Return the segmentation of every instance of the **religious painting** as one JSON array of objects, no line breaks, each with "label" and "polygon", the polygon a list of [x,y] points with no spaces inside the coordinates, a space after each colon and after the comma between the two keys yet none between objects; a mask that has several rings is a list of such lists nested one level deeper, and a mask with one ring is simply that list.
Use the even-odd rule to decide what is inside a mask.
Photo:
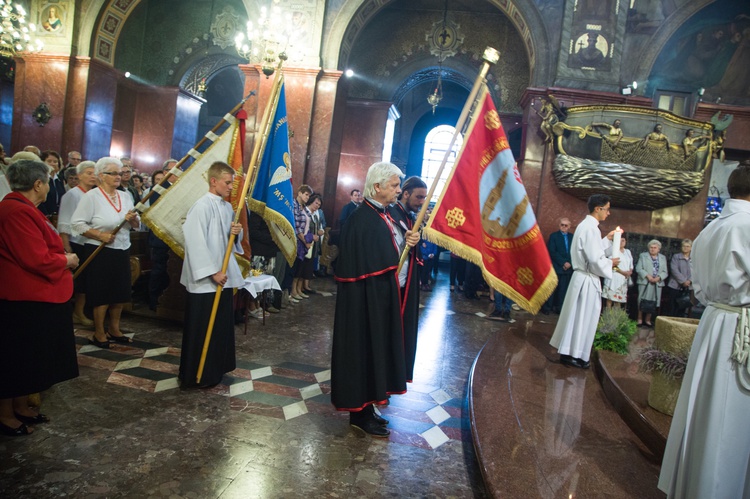
[{"label": "religious painting", "polygon": [[617,11],[613,0],[575,0],[571,27],[571,38],[569,42],[567,66],[572,69],[580,69],[586,71],[610,71],[612,65],[613,45]]},{"label": "religious painting", "polygon": [[66,18],[68,7],[68,1],[56,1],[54,2],[49,2],[43,5],[40,11],[38,24],[40,28],[39,33],[43,35],[46,34],[62,34],[66,23]]},{"label": "religious painting", "polygon": [[593,30],[581,34],[571,44],[568,62],[568,67],[586,70],[601,70],[610,71],[611,65],[610,42],[601,34]]},{"label": "religious painting", "polygon": [[707,6],[683,24],[665,44],[654,65],[649,80],[649,88],[654,91],[661,90],[695,92],[700,88],[705,89],[703,100],[738,105],[750,105],[750,4],[743,0],[728,0]]}]

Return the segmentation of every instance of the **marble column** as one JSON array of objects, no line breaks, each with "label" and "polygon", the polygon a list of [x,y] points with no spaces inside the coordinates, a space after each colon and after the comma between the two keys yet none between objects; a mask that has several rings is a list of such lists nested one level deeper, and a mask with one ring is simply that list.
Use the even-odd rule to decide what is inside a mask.
[{"label": "marble column", "polygon": [[87,82],[86,97],[83,114],[82,140],[81,151],[84,158],[93,160],[110,155],[115,110],[118,91],[118,80],[124,77],[113,68],[102,63],[92,60],[89,67]]},{"label": "marble column", "polygon": [[[289,141],[292,166],[292,176],[295,187],[308,182],[307,174],[308,150],[312,126],[312,116],[316,93],[316,81],[320,72],[320,68],[306,68],[284,67],[285,89],[288,123],[291,137]],[[247,101],[243,108],[248,114],[246,144],[246,149],[249,159],[256,136],[260,131],[261,121],[268,101],[275,75],[267,78],[262,73],[260,66],[240,65],[241,70],[245,76],[245,96],[254,90],[257,94]],[[323,182],[321,181],[312,186],[316,192],[322,189]]]},{"label": "marble column", "polygon": [[[328,226],[334,226],[333,214],[336,195],[336,181],[340,151],[340,147],[334,137],[334,113],[336,109],[339,81],[342,75],[342,71],[323,71],[316,84],[315,100],[312,112],[312,121],[308,151],[309,158],[307,164],[305,182],[312,186],[316,192],[321,192],[323,196],[323,210],[326,214]],[[330,169],[335,170],[332,183],[328,179]]]},{"label": "marble column", "polygon": [[[343,128],[337,187],[334,210],[334,220],[338,220],[341,210],[350,200],[350,191],[356,188],[361,190],[364,186],[367,170],[373,163],[381,161],[382,157],[385,129],[391,102],[356,99],[349,99],[346,104],[346,112]],[[328,224],[334,226],[332,222]]]},{"label": "marble column", "polygon": [[60,152],[63,157],[63,161],[67,163],[67,154],[71,151],[80,151],[83,158],[88,158],[82,153],[84,124],[91,60],[89,57],[73,57],[71,63],[69,82],[65,102],[65,113],[63,121],[62,146]]}]

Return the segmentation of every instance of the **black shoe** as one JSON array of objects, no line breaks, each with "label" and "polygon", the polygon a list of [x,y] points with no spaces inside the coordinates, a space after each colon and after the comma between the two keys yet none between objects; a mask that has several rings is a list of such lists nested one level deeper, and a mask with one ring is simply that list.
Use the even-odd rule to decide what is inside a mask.
[{"label": "black shoe", "polygon": [[369,409],[366,408],[362,410],[364,411],[368,411],[368,417],[369,417],[375,420],[379,425],[384,426],[388,425],[389,421],[386,419],[382,417],[377,413],[374,411],[374,407],[370,404]]},{"label": "black shoe", "polygon": [[388,425],[390,421],[386,419],[376,413],[373,412],[373,418],[379,425],[384,426]]},{"label": "black shoe", "polygon": [[19,427],[15,428],[10,427],[0,422],[0,434],[8,436],[18,436],[29,435],[32,433],[24,422]]},{"label": "black shoe", "polygon": [[16,418],[23,423],[32,425],[36,424],[40,424],[50,422],[50,418],[45,415],[40,413],[35,416],[27,416],[19,414],[14,412]]},{"label": "black shoe", "polygon": [[560,360],[561,364],[571,367],[574,367],[582,369],[588,369],[590,365],[589,361],[584,361],[581,359],[576,358],[566,355],[560,355]]},{"label": "black shoe", "polygon": [[385,438],[390,435],[390,431],[382,426],[373,418],[363,419],[360,417],[352,417],[350,414],[350,425],[366,433],[378,438]]},{"label": "black shoe", "polygon": [[387,437],[390,433],[390,431],[383,427],[389,422],[375,413],[373,404],[364,407],[361,411],[355,412],[350,412],[350,425],[376,437]]}]

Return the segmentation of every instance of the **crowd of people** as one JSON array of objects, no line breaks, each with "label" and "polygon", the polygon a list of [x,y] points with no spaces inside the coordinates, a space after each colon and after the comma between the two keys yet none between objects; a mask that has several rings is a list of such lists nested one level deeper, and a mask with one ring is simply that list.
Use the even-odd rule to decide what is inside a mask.
[{"label": "crowd of people", "polygon": [[[614,230],[603,236],[599,226],[610,214],[610,198],[595,194],[588,199],[589,214],[570,235],[571,220],[563,217],[547,244],[559,284],[543,310],[560,314],[551,342],[565,366],[587,369],[595,330],[604,299],[607,307],[622,306],[637,285],[638,324],[650,328],[657,313],[688,315],[695,295],[707,307],[696,334],[668,441],[659,487],[673,495],[742,495],[744,485],[736,479],[744,473],[725,448],[746,449],[750,436],[738,419],[750,402],[750,316],[748,312],[747,223],[750,201],[750,166],[741,166],[729,176],[730,197],[722,214],[694,242],[686,238],[668,263],[659,240],[651,240],[636,260],[629,251],[626,234],[620,235],[618,256],[613,256]],[[30,403],[29,396],[78,375],[73,322],[94,327],[89,343],[102,349],[134,341],[119,328],[123,305],[131,300],[129,262],[130,230],[143,229],[134,206],[149,195],[144,177],[134,173],[130,158],[103,157],[94,163],[72,151],[64,168],[59,153],[28,148],[7,162],[1,150],[3,192],[0,204],[0,275],[17,285],[0,287],[0,312],[6,324],[0,338],[0,434],[24,436],[51,419]],[[351,208],[342,213],[339,257],[335,277],[338,289],[334,319],[331,373],[331,401],[338,410],[349,412],[350,425],[374,437],[388,437],[388,423],[374,407],[403,392],[414,375],[418,330],[420,291],[430,291],[436,277],[439,248],[421,240],[415,217],[426,201],[427,186],[418,176],[401,181],[403,174],[393,163],[379,162],[369,168],[363,191],[351,191]],[[245,281],[235,259],[223,270],[223,256],[233,239],[235,253],[242,254],[241,231],[228,200],[236,172],[224,162],[215,162],[207,172],[207,192],[190,208],[184,224],[185,256],[180,282],[187,290],[179,379],[183,389],[213,387],[236,366],[234,332],[236,305],[233,294]],[[249,218],[253,265],[276,277],[281,289],[264,308],[276,311],[309,298],[325,232],[322,197],[305,184],[297,187],[294,210],[297,250],[294,265],[289,265],[271,236],[265,220],[251,213]],[[449,290],[464,292],[467,299],[475,299],[483,281],[477,266],[451,256]],[[510,321],[511,300],[496,291],[488,290],[495,307],[489,319]],[[177,162],[170,158],[152,178],[159,183]],[[72,271],[89,259],[90,263],[74,280]],[[85,316],[86,306],[93,311],[93,320]],[[157,280],[157,294],[167,286]],[[710,394],[723,393],[719,402]]]}]

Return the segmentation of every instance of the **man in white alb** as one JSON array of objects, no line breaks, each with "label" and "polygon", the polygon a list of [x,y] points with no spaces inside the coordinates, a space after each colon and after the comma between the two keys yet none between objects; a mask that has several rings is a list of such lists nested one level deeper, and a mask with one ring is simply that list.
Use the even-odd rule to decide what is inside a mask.
[{"label": "man in white alb", "polygon": [[603,239],[598,224],[606,219],[610,212],[610,199],[607,195],[596,194],[589,197],[587,205],[590,213],[577,227],[571,242],[571,261],[574,272],[569,285],[557,325],[550,344],[559,350],[561,364],[585,369],[589,367],[589,358],[601,310],[601,277],[612,278],[612,268],[619,263],[619,258],[609,259],[607,254],[611,255],[613,230]]},{"label": "man in white alb", "polygon": [[692,282],[696,298],[706,305],[693,341],[666,445],[658,487],[671,498],[750,498],[750,427],[747,422],[750,411],[750,266],[750,165],[741,165],[731,173],[727,183],[727,189],[731,198],[726,201],[720,217],[712,221],[695,240],[691,252]]},{"label": "man in white alb", "polygon": [[[233,288],[240,287],[244,281],[236,258],[230,258],[226,273],[221,270],[230,234],[241,235],[242,225],[233,222],[234,214],[230,203],[224,200],[231,194],[234,170],[224,162],[214,162],[208,170],[209,191],[192,206],[187,215],[183,228],[185,240],[185,255],[180,283],[187,288],[188,293],[185,316],[179,377],[181,388],[210,387],[220,383],[224,374],[236,368],[233,311]],[[196,379],[198,368],[216,291],[218,285],[223,287],[200,384]],[[241,237],[236,237],[234,247],[234,253],[242,254]]]}]

